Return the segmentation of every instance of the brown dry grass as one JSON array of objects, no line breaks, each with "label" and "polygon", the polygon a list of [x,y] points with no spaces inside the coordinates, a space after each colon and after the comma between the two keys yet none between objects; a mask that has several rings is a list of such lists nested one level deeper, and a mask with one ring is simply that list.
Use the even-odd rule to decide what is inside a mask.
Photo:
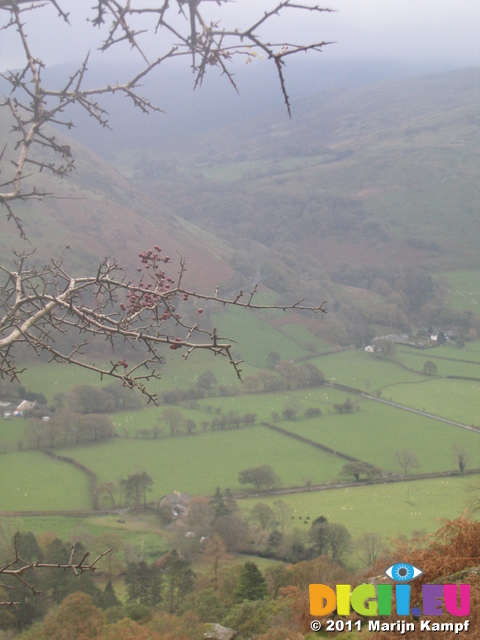
[{"label": "brown dry grass", "polygon": [[[439,530],[429,538],[425,546],[414,548],[409,543],[401,542],[396,545],[396,557],[423,570],[423,575],[411,583],[412,591],[411,599],[412,605],[422,608],[421,593],[421,584],[434,583],[463,583],[470,584],[470,628],[467,633],[469,640],[480,640],[480,569],[480,522],[464,517],[454,520],[445,522]],[[464,622],[465,618],[453,616],[446,613],[437,620],[433,619],[432,622]],[[425,632],[420,631],[420,624],[417,622],[415,631],[408,634],[408,638],[421,640],[425,639]],[[452,631],[435,631],[435,640],[451,640]],[[375,640],[389,640],[396,635],[394,631],[385,633],[374,633]],[[388,621],[403,619],[392,616]]]}]

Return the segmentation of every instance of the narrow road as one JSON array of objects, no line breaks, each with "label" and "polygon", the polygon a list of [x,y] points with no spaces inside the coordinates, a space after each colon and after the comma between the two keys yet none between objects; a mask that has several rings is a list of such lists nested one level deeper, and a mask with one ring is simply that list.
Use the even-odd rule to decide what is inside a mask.
[{"label": "narrow road", "polygon": [[360,392],[361,397],[407,411],[445,423],[454,426],[480,434],[480,428],[453,421],[445,418],[403,405],[390,401],[379,398]]}]

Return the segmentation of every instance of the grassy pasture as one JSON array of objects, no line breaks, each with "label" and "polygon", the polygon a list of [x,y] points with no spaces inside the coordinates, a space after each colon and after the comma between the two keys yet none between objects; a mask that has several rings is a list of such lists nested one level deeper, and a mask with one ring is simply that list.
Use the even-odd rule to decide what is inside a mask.
[{"label": "grassy pasture", "polygon": [[377,357],[360,349],[343,351],[342,353],[327,355],[311,361],[323,370],[328,380],[334,382],[357,388],[370,393],[387,385],[422,381],[424,376],[402,369],[393,361]]},{"label": "grassy pasture", "polygon": [[448,342],[440,347],[424,350],[413,349],[409,347],[401,345],[397,345],[396,358],[403,357],[403,354],[409,354],[420,359],[422,358],[431,359],[446,360],[447,363],[456,361],[460,362],[468,360],[467,364],[472,364],[476,363],[480,366],[480,342],[467,342],[464,348],[460,349],[450,342]]},{"label": "grassy pasture", "polygon": [[379,466],[386,471],[401,473],[401,469],[396,464],[394,458],[395,451],[405,449],[414,450],[421,466],[414,471],[424,473],[457,469],[453,453],[454,444],[463,445],[470,453],[470,467],[480,467],[480,435],[402,410],[369,400],[361,400],[358,404],[360,411],[349,414],[337,414],[325,415],[316,419],[302,419],[289,423],[281,422],[280,427],[368,462]]},{"label": "grassy pasture", "polygon": [[[403,535],[409,536],[418,532],[431,533],[438,529],[443,518],[454,518],[462,514],[468,503],[469,497],[468,489],[476,479],[472,477],[416,481],[340,489],[318,492],[308,492],[261,498],[251,498],[238,501],[239,506],[246,514],[259,501],[270,504],[280,499],[292,508],[291,527],[307,531],[315,517],[323,515],[331,522],[338,522],[345,525],[354,538],[368,531],[380,532],[386,541]],[[127,514],[83,517],[61,516],[29,516],[2,518],[2,531],[8,539],[16,530],[33,531],[37,536],[43,533],[52,532],[61,539],[72,542],[79,540],[87,544],[92,553],[100,552],[114,540],[114,553],[123,557],[123,545],[127,544],[149,560],[159,557],[168,547],[168,542],[151,519],[141,519]],[[126,520],[119,524],[118,519]],[[242,562],[249,558],[242,557]]]},{"label": "grassy pasture", "polygon": [[450,306],[458,311],[465,311],[469,310],[480,313],[480,270],[473,271],[454,271],[442,274],[446,278],[449,288],[449,302]]},{"label": "grassy pasture", "polygon": [[298,324],[291,323],[280,326],[282,327],[276,329],[281,332],[302,346],[309,344],[315,345],[319,352],[326,351],[333,351],[333,345],[321,340],[304,326]]},{"label": "grassy pasture", "polygon": [[329,521],[344,524],[354,538],[366,532],[380,532],[385,540],[405,535],[409,536],[419,531],[431,533],[438,529],[442,519],[456,518],[462,514],[466,507],[469,499],[468,488],[475,481],[473,477],[436,479],[348,488],[298,494],[292,494],[259,499],[251,498],[239,501],[239,505],[246,513],[259,501],[272,505],[279,498],[290,506],[294,517],[291,521],[292,528],[297,527],[308,531],[313,520],[321,515],[325,516]]},{"label": "grassy pasture", "polygon": [[395,385],[384,391],[383,397],[391,397],[393,401],[456,421],[462,422],[468,425],[472,424],[480,426],[480,421],[478,408],[480,404],[480,382],[460,380],[436,379],[427,380],[423,385]]},{"label": "grassy pasture", "polygon": [[22,418],[15,417],[10,419],[0,419],[0,443],[8,443],[7,446],[9,450],[17,447],[17,442],[23,440],[28,425],[28,421]]},{"label": "grassy pasture", "polygon": [[[343,402],[349,394],[329,387],[289,392],[204,398],[197,409],[180,408],[184,416],[197,422],[197,433],[189,437],[162,437],[157,440],[117,439],[99,444],[70,449],[66,452],[96,472],[100,481],[113,481],[144,468],[154,479],[154,498],[174,490],[184,490],[194,494],[212,494],[216,486],[238,488],[238,472],[245,468],[267,463],[281,476],[285,486],[303,485],[307,476],[314,483],[336,480],[345,461],[261,427],[202,433],[201,422],[210,422],[220,412],[255,413],[258,421],[272,421],[270,413],[294,406],[299,417],[293,422],[280,421],[280,427],[382,467],[386,470],[400,472],[392,458],[396,449],[414,449],[420,461],[420,472],[454,469],[453,444],[461,444],[470,451],[469,467],[480,466],[479,435],[350,394],[360,410],[349,415],[334,413],[333,404]],[[394,362],[377,358],[359,349],[311,359],[331,380],[363,389],[371,394],[382,386],[382,398],[469,424],[478,422],[479,383],[428,377],[402,369]],[[14,452],[24,421],[0,421],[0,441],[8,441],[11,453],[4,455],[2,469],[2,510],[90,509],[87,479],[77,470],[30,451]],[[29,389],[44,393],[51,400],[58,391],[67,391],[76,384],[99,384],[98,377],[78,369],[35,364],[27,370],[23,384]],[[446,367],[445,375],[477,367],[458,360],[480,360],[480,343],[469,343],[461,351],[449,345],[417,354],[400,346],[396,353],[400,361],[420,371],[426,358]],[[211,367],[220,383],[236,385],[230,366],[222,360],[220,370],[207,354],[195,354],[188,364],[173,361],[170,374],[158,384],[158,391],[193,385],[199,374]],[[162,421],[163,406],[148,405],[137,411],[112,415],[118,432],[135,436],[136,430],[163,424],[166,435],[169,427]],[[287,325],[293,339],[289,341],[274,331],[256,344],[258,361],[263,364],[270,350],[278,350],[277,340],[282,340],[281,356],[298,355],[303,350],[296,344],[308,336],[302,326]],[[246,339],[250,330],[247,323],[259,320],[239,308],[236,313],[239,329],[243,326]],[[324,416],[316,419],[302,418],[305,408],[319,406]],[[244,374],[257,371],[252,366],[244,366]]]},{"label": "grassy pasture", "polygon": [[[236,342],[233,347],[233,353],[241,355],[242,359],[257,367],[265,367],[267,356],[272,351],[278,352],[283,360],[289,360],[307,354],[305,349],[297,344],[295,340],[289,338],[274,329],[248,310],[237,308],[229,309],[228,313],[223,312],[215,314],[215,323],[221,336],[234,335]],[[280,311],[275,311],[271,314],[284,314]]]},{"label": "grassy pasture", "polygon": [[[292,393],[246,394],[227,396],[213,396],[197,401],[200,408],[192,409],[184,407],[177,407],[185,418],[194,420],[197,425],[197,433],[203,430],[200,424],[204,421],[209,422],[218,416],[217,411],[226,416],[231,412],[241,415],[248,413],[256,413],[258,422],[271,420],[271,412],[275,411],[281,414],[283,410],[292,403],[298,406],[301,411],[310,404],[306,400],[311,394],[305,390]],[[118,412],[112,415],[117,432],[122,433],[126,426],[131,436],[135,436],[136,429],[145,428],[150,428],[156,425],[163,427],[165,436],[169,436],[169,427],[161,415],[168,405],[155,406],[150,404],[134,412]],[[328,389],[331,399],[335,402],[343,401],[346,393]],[[318,390],[319,400],[315,400],[315,404],[325,401],[327,406],[331,405]],[[243,372],[248,374],[248,370]]]},{"label": "grassy pasture", "polygon": [[[7,540],[13,537],[16,531],[32,531],[37,537],[47,533],[52,534],[64,541],[72,543],[80,541],[89,549],[92,555],[100,553],[109,547],[113,547],[113,556],[123,556],[123,545],[128,545],[149,560],[159,557],[168,549],[168,543],[155,521],[147,516],[141,519],[136,516],[121,513],[120,515],[74,516],[19,516],[2,518],[2,531]],[[106,559],[101,566],[105,566]]]},{"label": "grassy pasture", "polygon": [[294,441],[285,436],[271,432],[261,427],[251,427],[235,431],[207,432],[198,435],[147,441],[118,439],[112,442],[67,450],[66,454],[78,460],[97,473],[99,481],[112,481],[143,469],[154,479],[154,494],[150,497],[157,498],[176,490],[189,492],[196,495],[213,495],[216,486],[229,487],[233,490],[241,488],[238,482],[238,473],[243,469],[269,463],[287,486],[301,486],[307,476],[314,482],[327,482],[338,474],[341,467],[341,460],[324,453],[298,441]]},{"label": "grassy pasture", "polygon": [[37,361],[27,363],[25,371],[21,375],[20,380],[22,385],[28,390],[43,394],[50,403],[58,393],[67,393],[75,386],[84,384],[99,387],[111,384],[111,380],[101,380],[100,376],[91,371],[77,367],[64,364],[52,363],[48,364]]},{"label": "grassy pasture", "polygon": [[[400,367],[394,361],[378,358],[361,350],[350,350],[336,354],[320,357],[312,361],[323,370],[330,381],[348,385],[372,393],[380,388],[383,398],[456,421],[472,424],[478,424],[478,414],[480,382],[448,379],[440,377],[429,378],[422,374],[408,371]],[[398,351],[398,360],[413,369],[422,370],[424,362],[430,359],[436,363],[442,376],[451,375],[464,375],[472,377],[480,377],[479,365],[460,362],[460,360],[478,361],[479,353],[477,343],[469,343],[468,349],[458,350],[450,345],[440,348],[414,353],[401,346]]]},{"label": "grassy pasture", "polygon": [[0,485],[2,489],[0,499],[0,511],[72,510],[91,509],[92,505],[89,495],[89,486],[87,476],[72,466],[63,462],[53,460],[38,452],[28,451],[3,455],[0,467]]},{"label": "grassy pasture", "polygon": [[[160,380],[148,382],[148,388],[159,394],[165,391],[177,388],[188,388],[195,384],[197,377],[209,369],[215,373],[218,383],[239,388],[240,384],[231,366],[225,358],[214,358],[210,353],[196,352],[189,357],[186,363],[180,354],[169,355],[165,367],[166,372]],[[69,392],[74,386],[86,384],[97,387],[109,386],[114,380],[104,376],[103,381],[98,374],[78,367],[55,363],[47,364],[36,361],[28,363],[20,379],[22,385],[28,390],[44,394],[48,401],[52,402],[56,394]],[[246,374],[256,371],[254,367],[242,363],[242,369]],[[99,363],[108,367],[108,363]]]},{"label": "grassy pasture", "polygon": [[[472,358],[456,349],[454,354],[452,349],[439,348],[421,352],[403,349],[397,351],[396,359],[406,366],[419,372],[422,372],[424,363],[429,360],[435,363],[438,369],[438,376],[441,377],[448,375],[471,377],[480,379],[480,362],[477,354],[472,354]],[[461,360],[471,360],[471,362],[464,362]]]},{"label": "grassy pasture", "polygon": [[[440,347],[435,347],[431,349],[416,349],[402,345],[397,345],[395,358],[403,362],[404,355],[408,355],[421,360],[446,361],[447,364],[466,361],[465,364],[469,364],[473,366],[480,365],[480,351],[478,342],[466,342],[464,348],[460,349],[450,342],[448,342]],[[447,371],[449,374],[454,372]]]},{"label": "grassy pasture", "polygon": [[[224,398],[218,397],[201,400],[202,407],[210,406],[220,409],[225,415],[230,411],[235,411],[239,413],[254,412],[257,416],[257,421],[271,421],[271,412],[275,411],[280,414],[287,407],[294,405],[301,414],[304,409],[313,404],[316,406],[323,403],[322,411],[333,403],[343,401],[345,397],[345,392],[341,392],[328,388],[321,387],[314,390],[299,390],[287,392],[248,394]],[[208,414],[212,418],[214,414]]]}]

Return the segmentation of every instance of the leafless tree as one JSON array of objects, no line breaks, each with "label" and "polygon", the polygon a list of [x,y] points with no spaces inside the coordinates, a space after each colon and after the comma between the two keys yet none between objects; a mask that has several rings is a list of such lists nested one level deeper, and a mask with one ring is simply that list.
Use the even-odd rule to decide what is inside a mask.
[{"label": "leafless tree", "polygon": [[417,456],[414,452],[410,450],[405,449],[395,451],[394,456],[396,464],[403,469],[406,476],[410,468],[419,468],[419,461]]},{"label": "leafless tree", "polygon": [[378,559],[388,551],[388,547],[384,543],[382,538],[378,533],[372,532],[365,532],[354,541],[354,549],[356,554],[359,559],[366,567],[370,567],[374,565]]},{"label": "leafless tree", "polygon": [[[71,107],[81,108],[102,127],[108,127],[108,115],[100,100],[109,93],[127,96],[136,108],[147,114],[161,108],[140,93],[140,85],[147,75],[169,59],[186,56],[194,73],[194,84],[200,86],[208,69],[217,68],[236,89],[231,62],[242,55],[247,61],[261,55],[274,65],[288,112],[290,107],[284,76],[285,60],[291,55],[309,50],[320,51],[326,42],[270,42],[260,33],[273,21],[287,13],[307,13],[313,17],[328,10],[308,2],[280,1],[263,12],[264,2],[259,2],[259,17],[243,28],[224,24],[226,0],[159,0],[155,2],[123,0],[95,0],[89,14],[90,25],[99,30],[99,51],[110,52],[128,45],[138,60],[138,69],[128,81],[92,88],[88,83],[89,53],[60,88],[53,88],[45,79],[45,65],[34,50],[31,17],[54,9],[57,20],[69,23],[68,3],[61,0],[0,0],[0,30],[14,33],[24,63],[21,69],[3,72],[11,92],[0,101],[13,123],[6,144],[0,148],[0,205],[23,239],[33,247],[36,239],[28,237],[28,223],[21,219],[17,204],[54,197],[35,182],[36,172],[46,172],[60,178],[68,176],[76,166],[70,145],[60,141],[52,126],[69,130],[73,125],[70,115]],[[240,378],[240,362],[233,357],[230,340],[202,327],[200,321],[203,308],[199,307],[195,322],[184,320],[177,306],[188,299],[210,304],[242,306],[249,309],[274,308],[325,312],[324,303],[307,307],[301,300],[292,304],[264,306],[255,303],[256,288],[226,299],[217,292],[202,294],[184,284],[185,262],[179,255],[174,275],[166,273],[173,261],[157,247],[150,247],[140,254],[139,276],[132,278],[114,258],[104,259],[91,274],[72,273],[63,255],[42,267],[34,261],[33,250],[16,252],[9,262],[0,266],[0,375],[15,380],[19,373],[17,350],[21,344],[55,361],[72,363],[121,380],[125,386],[140,388],[154,402],[156,396],[147,390],[144,381],[159,377],[158,366],[163,361],[166,349],[181,349],[185,359],[194,350],[201,349],[226,356]],[[106,340],[112,348],[121,343],[121,352],[135,355],[112,359],[106,367],[85,360],[84,351],[95,337]],[[155,55],[151,55],[151,36],[154,40]]]},{"label": "leafless tree", "polygon": [[478,478],[475,480],[466,487],[466,489],[469,495],[467,506],[467,508],[470,514],[478,514],[480,511],[480,481]]},{"label": "leafless tree", "polygon": [[463,474],[467,466],[470,462],[471,458],[468,450],[463,445],[455,444],[452,448],[453,457],[455,462],[458,467],[460,473]]}]

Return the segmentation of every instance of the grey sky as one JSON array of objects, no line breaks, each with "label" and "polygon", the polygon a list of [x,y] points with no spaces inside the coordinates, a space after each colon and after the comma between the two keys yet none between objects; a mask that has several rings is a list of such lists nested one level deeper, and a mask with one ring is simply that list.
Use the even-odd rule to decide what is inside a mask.
[{"label": "grey sky", "polygon": [[[311,14],[292,11],[286,12],[282,20],[274,19],[267,37],[282,41],[288,36],[291,41],[300,38],[337,41],[334,46],[326,48],[325,55],[341,57],[386,58],[400,58],[407,61],[421,59],[445,61],[450,66],[480,65],[480,0],[332,0],[327,4],[319,3],[339,12],[315,17]],[[64,0],[62,5],[72,11],[73,29],[61,24],[53,8],[34,12],[28,18],[36,28],[31,30],[30,43],[38,48],[39,54],[47,64],[52,64],[77,60],[90,48],[95,49],[99,41],[99,32],[86,23],[85,17],[92,3],[88,0]],[[276,4],[276,0],[238,0],[221,9],[225,14],[224,24],[229,24],[246,23]],[[2,32],[0,39],[0,68],[17,66],[23,62],[16,49],[14,33]],[[115,54],[120,61],[130,55],[128,48]],[[218,11],[217,3],[211,3],[211,11]]]}]

